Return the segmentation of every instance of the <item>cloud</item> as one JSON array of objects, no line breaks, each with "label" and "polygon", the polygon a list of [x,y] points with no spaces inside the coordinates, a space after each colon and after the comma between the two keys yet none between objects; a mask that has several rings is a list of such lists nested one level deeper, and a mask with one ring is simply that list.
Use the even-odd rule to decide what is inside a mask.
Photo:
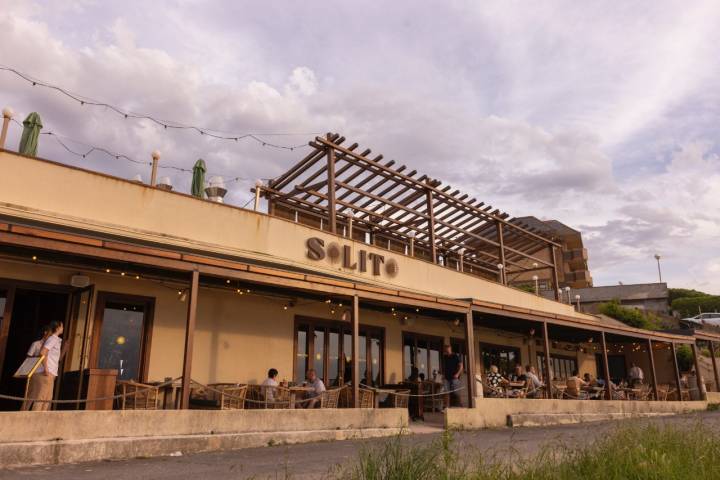
[{"label": "cloud", "polygon": [[[720,171],[716,127],[720,120],[719,58],[713,46],[720,42],[720,3],[640,2],[616,8],[574,2],[479,4],[453,2],[440,11],[400,1],[387,5],[364,5],[359,15],[355,2],[335,2],[329,22],[326,6],[293,3],[250,5],[233,2],[184,2],[181,7],[155,2],[17,2],[0,12],[2,62],[82,94],[132,110],[228,133],[301,133],[339,131],[351,141],[443,181],[516,216],[529,214],[560,220],[583,230],[590,249],[590,264],[596,284],[655,280],[654,253],[661,253],[670,284],[720,291],[717,272],[720,231]],[[251,142],[217,141],[192,132],[166,130],[148,121],[126,120],[103,109],[80,106],[52,92],[31,86],[0,72],[2,97],[21,114],[40,111],[47,129],[149,162],[151,150],[162,150],[161,164],[190,168],[197,158],[204,158],[211,173],[242,179],[229,185],[228,202],[243,205],[256,178],[274,177],[302,158],[303,151],[272,150]],[[100,156],[78,159],[44,136],[39,150],[42,156],[122,176],[148,175],[148,167]],[[170,175],[177,190],[189,190],[189,175],[164,168],[161,175]],[[263,137],[278,144],[305,144],[313,135]],[[12,127],[9,145],[17,144],[19,129]]]}]

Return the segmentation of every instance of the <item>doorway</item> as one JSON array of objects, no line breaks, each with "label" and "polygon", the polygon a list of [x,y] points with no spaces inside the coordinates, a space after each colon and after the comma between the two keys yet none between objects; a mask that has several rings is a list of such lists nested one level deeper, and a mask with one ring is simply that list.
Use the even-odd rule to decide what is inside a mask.
[{"label": "doorway", "polygon": [[[28,349],[31,343],[39,338],[43,326],[48,324],[52,321],[66,321],[69,297],[68,293],[40,290],[29,288],[15,288],[12,295],[9,290],[3,290],[0,294],[5,300],[0,306],[6,307],[0,313],[0,329],[4,334],[4,345],[0,345],[0,350],[2,369],[0,376],[0,392],[7,395],[23,397],[25,389],[25,380],[13,378],[13,374],[25,358]],[[7,400],[0,400],[0,410],[19,410],[20,406],[19,402]]]}]

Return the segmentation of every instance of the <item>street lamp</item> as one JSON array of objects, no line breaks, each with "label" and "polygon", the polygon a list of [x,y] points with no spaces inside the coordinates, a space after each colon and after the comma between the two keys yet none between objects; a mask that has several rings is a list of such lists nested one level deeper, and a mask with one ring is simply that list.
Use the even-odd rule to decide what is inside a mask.
[{"label": "street lamp", "polygon": [[659,254],[655,254],[654,257],[656,259],[658,267],[659,282],[662,283],[662,279],[660,263],[661,256]]},{"label": "street lamp", "polygon": [[571,289],[570,286],[566,286],[565,289],[566,295],[567,293],[568,304],[572,304],[572,302],[570,294]]},{"label": "street lamp", "polygon": [[535,286],[535,291],[536,295],[539,295],[539,289],[538,278],[540,278],[536,275],[533,275],[532,279],[533,279]]},{"label": "street lamp", "polygon": [[580,300],[581,296],[578,294],[576,294],[575,297],[577,307],[577,311],[580,311]]},{"label": "street lamp", "polygon": [[500,283],[505,284],[506,284],[503,269],[504,269],[504,265],[501,263],[497,264],[497,266],[499,271]]}]

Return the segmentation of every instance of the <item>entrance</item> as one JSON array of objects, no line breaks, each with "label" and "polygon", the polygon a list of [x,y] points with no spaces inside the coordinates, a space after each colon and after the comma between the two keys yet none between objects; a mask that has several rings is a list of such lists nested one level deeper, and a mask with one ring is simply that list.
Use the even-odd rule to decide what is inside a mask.
[{"label": "entrance", "polygon": [[[42,327],[53,321],[65,321],[67,316],[69,295],[67,293],[21,288],[14,289],[14,295],[10,295],[10,289],[0,290],[0,297],[5,300],[0,302],[0,307],[4,307],[0,313],[0,363],[2,367],[0,375],[0,392],[7,395],[23,397],[25,390],[25,380],[12,378],[14,373],[25,358],[28,349],[31,343],[40,337]],[[20,406],[19,402],[7,400],[0,400],[0,410],[19,410]]]}]

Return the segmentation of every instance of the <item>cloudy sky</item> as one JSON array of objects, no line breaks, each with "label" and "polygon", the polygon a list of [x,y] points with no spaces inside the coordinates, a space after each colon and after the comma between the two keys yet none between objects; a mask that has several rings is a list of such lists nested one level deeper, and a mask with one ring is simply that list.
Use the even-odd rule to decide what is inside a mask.
[{"label": "cloudy sky", "polygon": [[[380,2],[132,1],[6,1],[0,10],[0,63],[89,98],[172,121],[234,134],[259,132],[266,141],[286,145],[304,144],[317,132],[336,131],[365,146],[446,182],[512,214],[555,218],[583,231],[595,285],[656,281],[655,253],[662,255],[663,276],[671,286],[695,288],[720,294],[720,59],[720,1],[560,2],[434,2],[408,1]],[[162,151],[161,163],[190,168],[197,158],[204,158],[211,173],[242,178],[231,186],[229,202],[244,205],[254,179],[274,177],[302,156],[303,148],[293,151],[267,148],[251,140],[236,142],[214,140],[192,132],[166,130],[147,121],[126,119],[103,108],[84,107],[51,91],[32,86],[0,70],[0,104],[13,106],[19,118],[38,110],[47,130],[65,136],[67,145],[81,152],[88,143],[147,162],[153,149]],[[39,155],[127,177],[149,176],[148,167],[96,153],[84,159],[72,156],[46,135]],[[189,175],[165,168],[178,190],[189,190]],[[12,127],[9,146],[17,144],[19,127]]]}]

